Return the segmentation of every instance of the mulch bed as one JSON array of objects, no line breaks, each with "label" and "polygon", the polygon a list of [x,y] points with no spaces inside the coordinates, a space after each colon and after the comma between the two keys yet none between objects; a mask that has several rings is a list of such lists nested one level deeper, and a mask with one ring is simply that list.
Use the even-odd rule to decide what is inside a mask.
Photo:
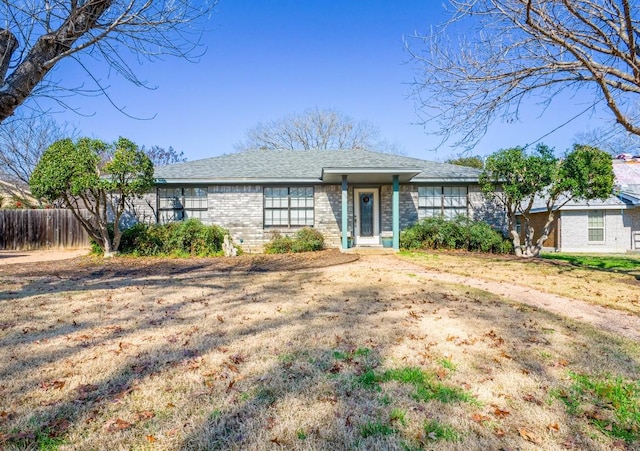
[{"label": "mulch bed", "polygon": [[60,278],[77,277],[120,277],[124,276],[139,277],[158,275],[175,275],[194,272],[267,272],[312,269],[349,263],[358,260],[359,256],[355,254],[346,254],[333,249],[316,252],[270,255],[263,254],[245,255],[235,257],[197,258],[149,258],[117,257],[106,259],[93,256],[64,260],[23,264],[10,264],[0,267],[0,274],[16,276],[41,277],[51,276]]}]

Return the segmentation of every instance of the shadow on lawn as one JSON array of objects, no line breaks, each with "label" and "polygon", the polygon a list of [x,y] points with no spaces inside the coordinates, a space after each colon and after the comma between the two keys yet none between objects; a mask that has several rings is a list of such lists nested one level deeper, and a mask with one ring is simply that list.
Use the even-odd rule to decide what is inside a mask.
[{"label": "shadow on lawn", "polygon": [[[448,345],[466,348],[468,363],[488,378],[498,377],[502,368],[514,366],[552,387],[562,382],[534,354],[548,342],[547,322],[559,333],[571,335],[571,327],[561,318],[514,305],[509,317],[495,314],[502,301],[484,294],[406,280],[397,286],[371,271],[345,285],[336,285],[329,276],[313,272],[281,272],[263,280],[260,271],[232,269],[214,272],[211,267],[197,263],[163,267],[162,273],[170,277],[147,280],[158,267],[127,271],[115,268],[60,273],[58,282],[34,282],[22,291],[23,296],[81,290],[101,290],[127,287],[141,291],[138,309],[119,307],[118,316],[104,326],[124,325],[85,342],[72,340],[66,348],[27,357],[23,363],[8,363],[0,377],[23,379],[23,395],[41,380],[41,390],[56,391],[55,380],[42,380],[43,369],[86,354],[87,349],[110,353],[117,364],[99,380],[71,388],[55,402],[37,407],[31,418],[0,420],[0,443],[18,448],[39,448],[48,440],[64,440],[75,426],[97,436],[108,434],[110,446],[129,448],[145,445],[145,435],[164,447],[176,449],[343,448],[376,446],[393,448],[416,442],[389,414],[393,407],[379,392],[357,385],[361,374],[388,365],[437,369]],[[629,370],[625,377],[637,377],[639,361],[621,351],[612,339],[594,332],[599,348],[611,351],[592,355],[577,344],[569,354],[554,357],[597,373],[613,360],[621,360]],[[187,394],[163,407],[163,412],[133,411],[145,385],[155,382],[169,390],[187,390]],[[521,446],[523,441],[514,430],[499,438],[486,426],[470,422],[465,440],[474,447]],[[416,416],[446,422],[448,416],[460,415],[458,405],[411,402],[412,387],[403,385],[393,396],[416,408]],[[79,337],[100,325],[98,320],[29,334],[13,344],[18,346],[68,335]],[[123,345],[150,332],[168,331],[163,341],[141,351]],[[171,302],[157,303],[162,291],[183,287],[207,292]],[[362,427],[369,422],[382,422],[397,430],[395,434],[364,436]],[[561,438],[571,437],[583,427],[579,419],[567,415]],[[442,334],[436,326],[445,320],[460,327],[460,338]],[[98,425],[116,404],[127,417]],[[247,305],[277,312],[248,318]],[[400,345],[408,349],[402,361],[387,362]],[[277,310],[274,298],[296,300],[283,311]],[[462,387],[465,382],[452,375],[443,382]],[[470,406],[468,414],[485,411],[487,406]],[[182,382],[181,375],[190,375],[196,382]],[[477,330],[476,337],[462,336],[469,330]],[[322,287],[332,287],[332,294],[324,294]],[[303,416],[296,417],[295,408],[303,409]],[[251,292],[246,291],[247,281],[253,281]]]}]

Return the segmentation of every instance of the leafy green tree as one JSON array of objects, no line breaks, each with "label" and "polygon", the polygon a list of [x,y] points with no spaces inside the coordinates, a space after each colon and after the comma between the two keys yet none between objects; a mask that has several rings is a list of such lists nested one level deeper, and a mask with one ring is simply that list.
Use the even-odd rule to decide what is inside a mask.
[{"label": "leafy green tree", "polygon": [[[148,156],[129,140],[121,137],[114,144],[108,144],[102,141],[83,137],[74,142],[70,138],[57,141],[46,150],[34,170],[30,180],[30,186],[34,195],[50,202],[62,200],[80,222],[91,238],[103,248],[105,257],[116,254],[120,244],[121,232],[118,226],[121,217],[126,208],[127,200],[148,192],[153,186],[153,165]],[[109,230],[111,221],[114,225],[112,238]],[[88,214],[82,211],[88,209]]]},{"label": "leafy green tree", "polygon": [[484,165],[484,162],[482,157],[478,155],[475,156],[461,157],[454,159],[449,159],[444,162],[446,163],[479,169],[482,169]]},{"label": "leafy green tree", "polygon": [[[528,153],[520,147],[501,150],[486,158],[484,171],[479,179],[483,192],[506,209],[509,233],[513,241],[515,254],[521,257],[538,257],[542,247],[552,230],[556,210],[573,200],[605,199],[612,194],[614,179],[611,157],[608,153],[591,146],[577,144],[561,159],[556,158],[550,148],[544,145],[538,145],[534,152]],[[531,224],[531,211],[536,200],[545,202],[547,217],[539,238],[534,242],[534,230]],[[524,231],[524,243],[521,243],[520,235],[516,229],[516,218],[520,214],[521,226]]]}]

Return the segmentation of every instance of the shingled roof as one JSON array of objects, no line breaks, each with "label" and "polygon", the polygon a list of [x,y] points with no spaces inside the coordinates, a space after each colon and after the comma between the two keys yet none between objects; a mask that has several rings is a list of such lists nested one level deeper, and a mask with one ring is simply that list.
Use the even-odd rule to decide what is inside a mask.
[{"label": "shingled roof", "polygon": [[412,182],[439,181],[451,181],[468,182],[477,181],[481,171],[477,169],[449,164],[429,161],[397,155],[361,150],[254,150],[155,168],[155,176],[160,182],[173,183],[227,183],[244,181],[248,183],[287,181],[292,181],[322,183],[324,172],[342,169],[359,170],[363,173],[367,171],[386,171],[391,172],[395,169],[408,173],[412,171]]}]

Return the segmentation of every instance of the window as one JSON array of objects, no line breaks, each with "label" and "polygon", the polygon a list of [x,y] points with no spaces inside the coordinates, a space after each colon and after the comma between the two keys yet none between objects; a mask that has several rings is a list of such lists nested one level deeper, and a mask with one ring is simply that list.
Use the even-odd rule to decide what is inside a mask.
[{"label": "window", "polygon": [[418,189],[418,203],[421,213],[421,217],[431,217],[441,215],[448,219],[453,218],[458,215],[467,215],[467,186],[460,187],[454,186],[420,186]]},{"label": "window", "polygon": [[208,210],[207,188],[203,187],[165,188],[158,188],[159,209],[158,207],[158,222],[164,223],[186,219],[195,218],[205,221],[208,219]]},{"label": "window", "polygon": [[264,187],[264,223],[265,227],[281,226],[281,227],[314,226],[314,192],[313,187]]},{"label": "window", "polygon": [[588,242],[604,242],[605,240],[604,225],[605,227],[604,218],[604,210],[593,210],[588,212]]}]

